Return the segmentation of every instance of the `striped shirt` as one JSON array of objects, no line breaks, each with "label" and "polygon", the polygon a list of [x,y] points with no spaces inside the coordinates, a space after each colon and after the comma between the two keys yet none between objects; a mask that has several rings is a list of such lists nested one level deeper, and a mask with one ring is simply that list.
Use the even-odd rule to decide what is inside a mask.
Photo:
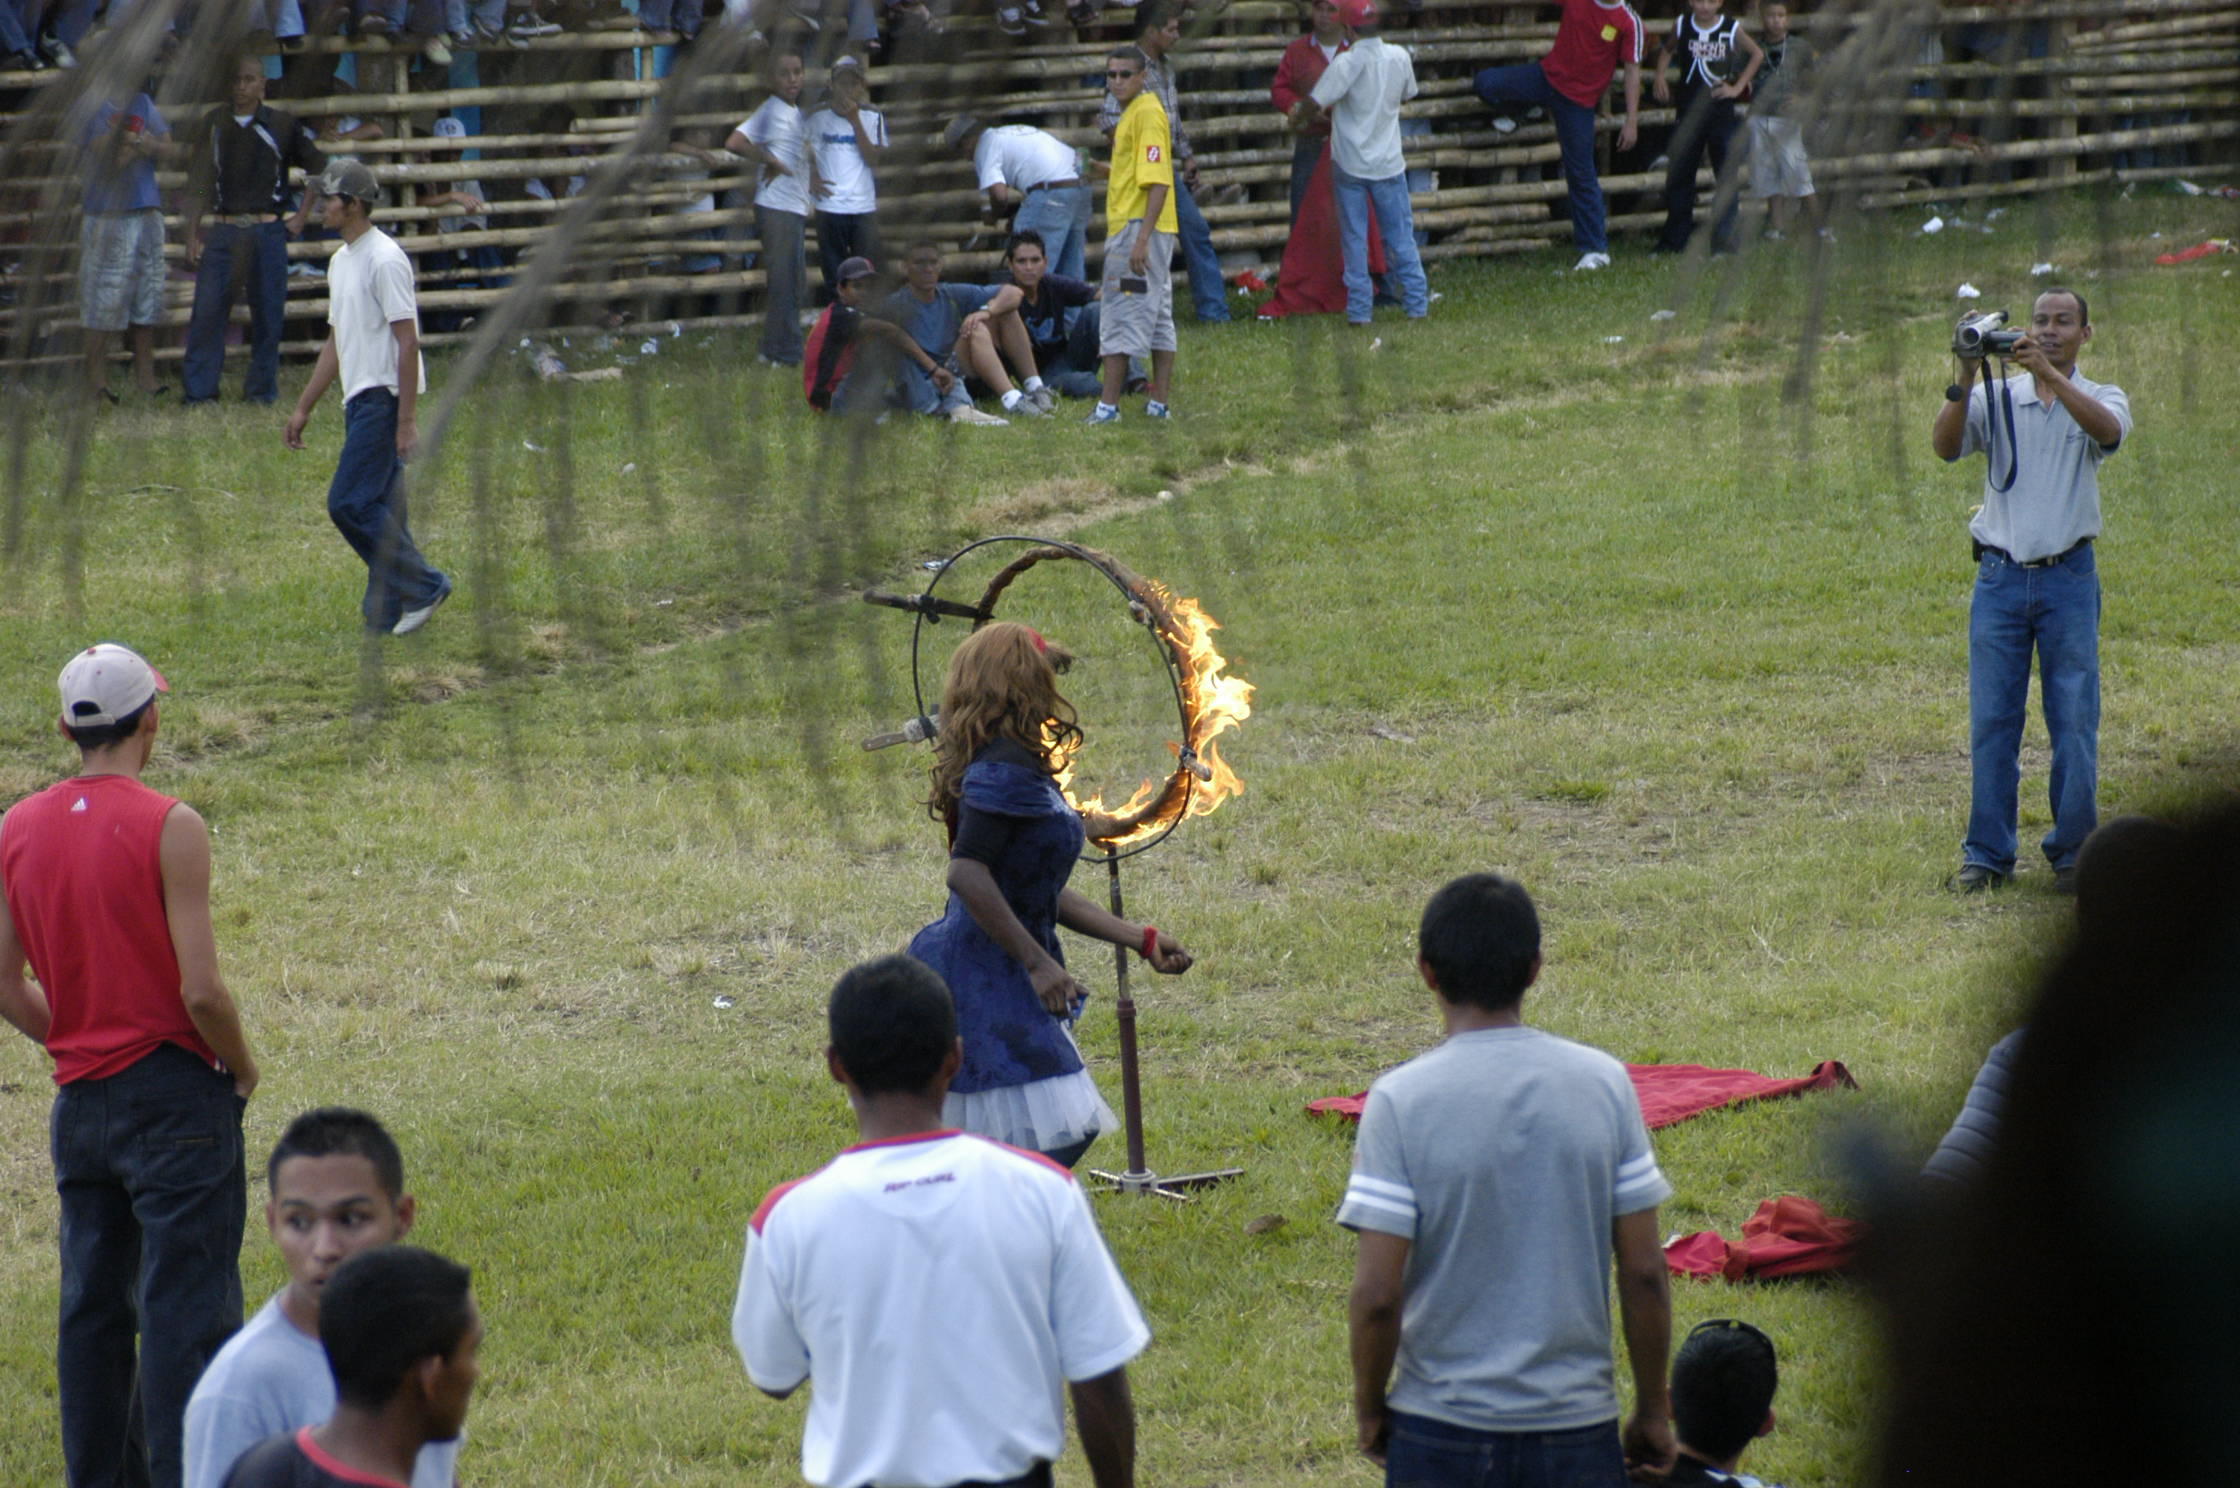
[{"label": "striped shirt", "polygon": [[1464,1032],[1375,1081],[1365,1110],[1339,1224],[1410,1239],[1397,1376],[1387,1400],[1393,1409],[1481,1431],[1556,1431],[1616,1419],[1609,1295],[1614,1217],[1655,1207],[1673,1192],[1654,1159],[1633,1088],[1622,1065],[1606,1054],[1528,1026]]}]

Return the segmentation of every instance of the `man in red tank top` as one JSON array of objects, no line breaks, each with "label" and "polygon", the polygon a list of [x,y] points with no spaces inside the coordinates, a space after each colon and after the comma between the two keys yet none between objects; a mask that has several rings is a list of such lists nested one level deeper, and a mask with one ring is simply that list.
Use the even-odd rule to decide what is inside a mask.
[{"label": "man in red tank top", "polygon": [[71,1484],[140,1484],[178,1488],[185,1403],[206,1362],[242,1321],[239,1263],[246,1203],[241,1113],[260,1076],[218,967],[209,904],[209,832],[196,811],[139,783],[156,739],[162,676],[128,648],[101,643],[75,656],[61,674],[61,732],[80,749],[81,772],[20,802],[0,820],[0,878],[8,913],[0,918],[0,1017],[51,1053],[58,1090],[51,1118],[62,1250],[57,1365],[65,1463]]}]

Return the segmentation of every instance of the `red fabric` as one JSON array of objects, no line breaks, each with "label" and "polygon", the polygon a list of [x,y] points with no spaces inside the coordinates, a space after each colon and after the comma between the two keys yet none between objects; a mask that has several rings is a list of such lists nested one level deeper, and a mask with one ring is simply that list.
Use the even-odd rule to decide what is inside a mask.
[{"label": "red fabric", "polygon": [[1706,1111],[1756,1100],[1834,1088],[1857,1088],[1856,1082],[1841,1061],[1823,1061],[1805,1078],[1774,1079],[1746,1070],[1711,1069],[1700,1065],[1627,1065],[1640,1101],[1646,1125],[1653,1131]]},{"label": "red fabric", "polygon": [[[1295,224],[1285,247],[1276,295],[1258,308],[1257,316],[1268,319],[1290,315],[1344,313],[1346,296],[1329,145],[1324,144]],[[1368,215],[1368,270],[1379,275],[1387,269],[1374,212]]]},{"label": "red fabric", "polygon": [[196,1030],[181,998],[181,977],[166,917],[159,844],[164,820],[176,801],[122,775],[74,776],[22,801],[8,813],[0,840],[0,876],[13,925],[53,1012],[47,1043],[58,1085],[117,1074],[165,1043],[179,1044],[215,1066],[219,1061]]},{"label": "red fabric", "polygon": [[[1299,101],[1309,95],[1330,63],[1310,33],[1291,42],[1282,55],[1271,88],[1271,98],[1275,109],[1288,116]],[[1327,118],[1320,119],[1310,132],[1327,136],[1331,128]],[[1341,42],[1338,50],[1342,52],[1351,45],[1350,40]]]},{"label": "red fabric", "polygon": [[[1838,1061],[1822,1061],[1809,1076],[1791,1079],[1775,1079],[1744,1070],[1716,1070],[1698,1065],[1627,1065],[1647,1126],[1654,1130],[1723,1106],[1823,1089],[1858,1088],[1847,1067]],[[1309,1113],[1337,1115],[1358,1121],[1367,1099],[1365,1092],[1355,1096],[1318,1099],[1307,1104]]]},{"label": "red fabric", "polygon": [[831,332],[837,305],[828,305],[816,320],[806,343],[802,366],[805,395],[812,406],[820,412],[827,410],[835,391],[851,370],[856,347],[852,340],[839,350],[838,358],[828,358],[826,344]]},{"label": "red fabric", "polygon": [[2184,250],[2158,255],[2154,261],[2159,266],[2171,266],[2194,261],[2232,250],[2232,244],[2227,240],[2210,239]]},{"label": "red fabric", "polygon": [[1865,1231],[1859,1222],[1830,1215],[1815,1202],[1795,1195],[1765,1201],[1744,1225],[1740,1242],[1728,1242],[1716,1232],[1706,1231],[1677,1238],[1664,1247],[1668,1268],[1675,1274],[1732,1281],[1838,1271],[1848,1266]]},{"label": "red fabric", "polygon": [[1595,0],[1566,0],[1555,43],[1540,65],[1551,86],[1563,96],[1586,107],[1596,107],[1609,87],[1614,73],[1627,61],[1639,62],[1643,54],[1643,29],[1638,15],[1627,4],[1604,5]]}]

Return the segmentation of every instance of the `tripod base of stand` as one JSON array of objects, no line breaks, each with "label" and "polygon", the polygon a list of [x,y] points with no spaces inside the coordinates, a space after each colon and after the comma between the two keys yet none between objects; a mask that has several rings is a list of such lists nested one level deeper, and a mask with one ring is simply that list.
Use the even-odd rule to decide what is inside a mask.
[{"label": "tripod base of stand", "polygon": [[1101,1170],[1089,1170],[1097,1191],[1157,1196],[1180,1202],[1194,1202],[1194,1195],[1186,1190],[1207,1187],[1244,1174],[1241,1167],[1191,1174],[1161,1176],[1148,1171],[1132,1171],[1117,1173]]}]

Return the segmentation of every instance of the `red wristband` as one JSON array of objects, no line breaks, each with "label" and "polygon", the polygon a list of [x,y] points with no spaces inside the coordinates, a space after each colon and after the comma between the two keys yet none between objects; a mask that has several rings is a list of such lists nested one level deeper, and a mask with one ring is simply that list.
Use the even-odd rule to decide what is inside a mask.
[{"label": "red wristband", "polygon": [[1143,958],[1148,961],[1153,960],[1155,951],[1158,932],[1155,926],[1147,924],[1144,928],[1141,947],[1141,953]]}]

